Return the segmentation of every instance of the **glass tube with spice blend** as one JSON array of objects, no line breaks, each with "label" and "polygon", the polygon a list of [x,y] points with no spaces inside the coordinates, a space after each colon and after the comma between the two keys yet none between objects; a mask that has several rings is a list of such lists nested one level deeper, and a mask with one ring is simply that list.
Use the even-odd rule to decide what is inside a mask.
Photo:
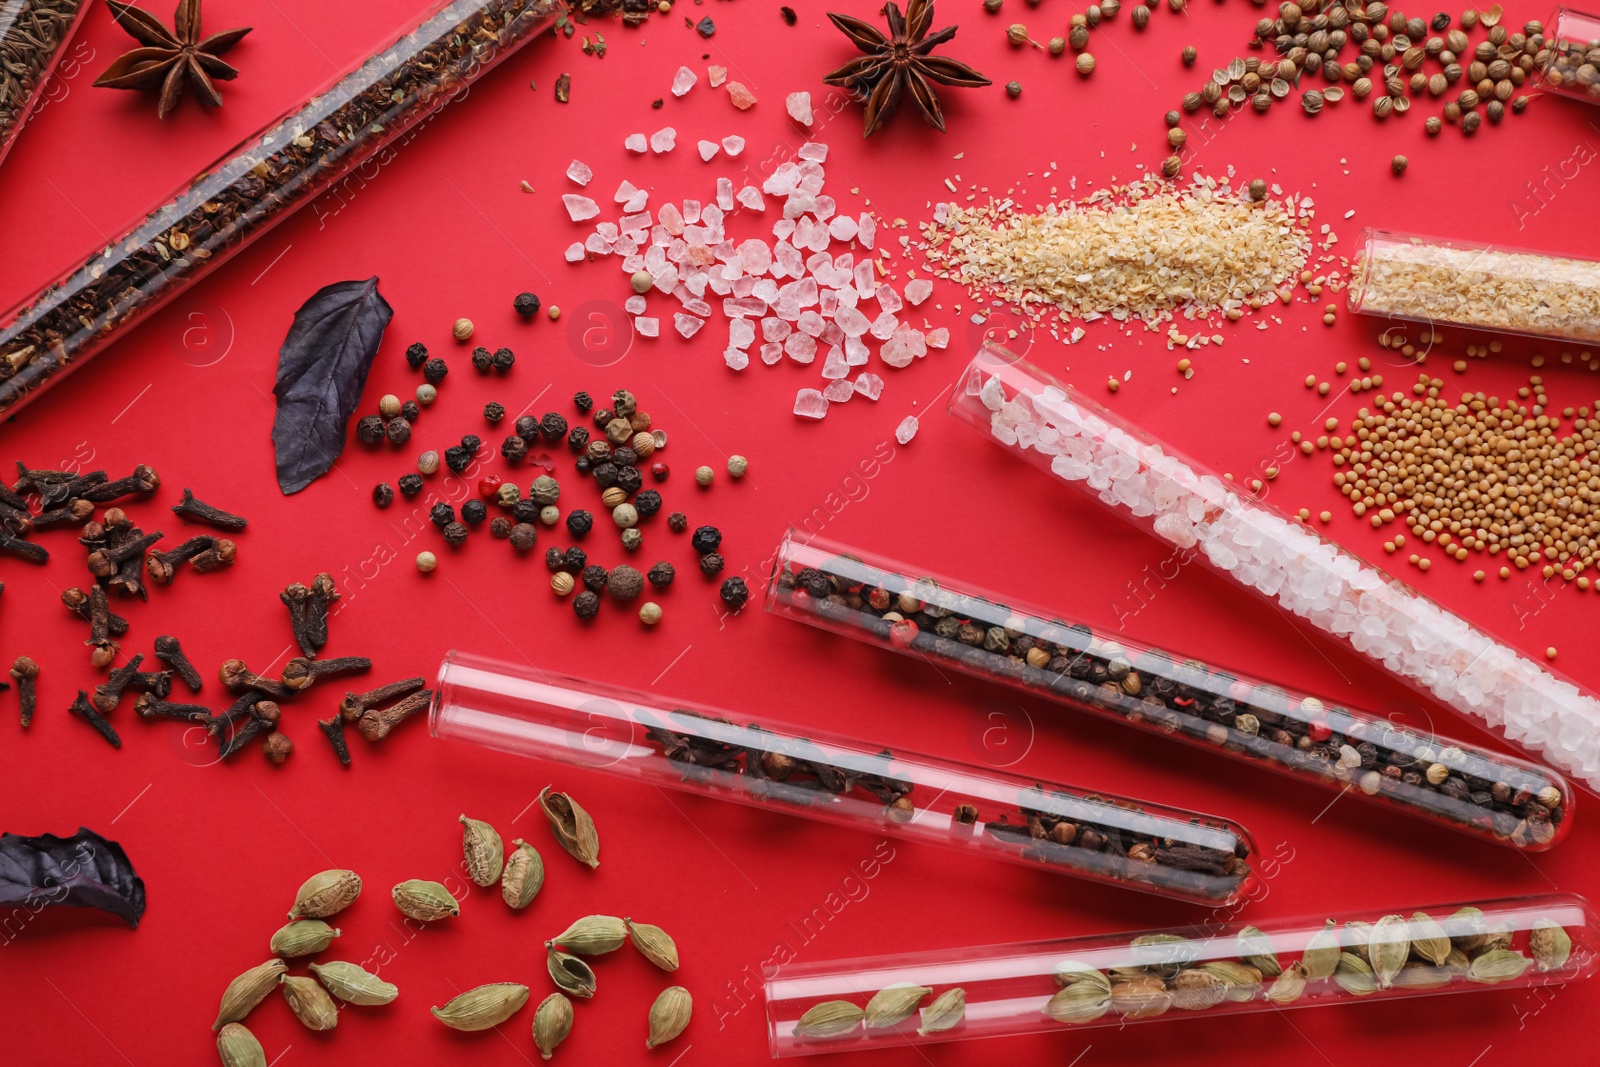
[{"label": "glass tube with spice blend", "polygon": [[1600,698],[1506,645],[1361,558],[1294,521],[1136,425],[1098,405],[1046,373],[995,346],[985,346],[961,374],[948,411],[1004,449],[1233,581],[1354,649],[1408,684],[1569,775],[1600,785]]},{"label": "glass tube with spice blend", "polygon": [[15,413],[28,400],[335,183],[394,146],[515,50],[552,25],[565,6],[560,0],[455,0],[435,6],[420,22],[307,101],[252,136],[180,188],[170,200],[0,319],[0,418]]},{"label": "glass tube with spice blend", "polygon": [[1184,658],[974,587],[819,538],[801,542],[791,533],[777,550],[765,607],[774,613],[1060,702],[1070,706],[1259,764],[1321,786],[1337,788],[1487,839],[1534,851],[1552,846],[1569,828],[1573,791],[1560,775],[1527,762],[1402,727],[1368,712],[1341,707],[1191,658]]},{"label": "glass tube with spice blend", "polygon": [[1243,828],[1228,820],[1110,795],[1099,794],[836,735],[751,719],[722,709],[452,651],[440,668],[429,720],[432,735],[526,756],[607,772],[620,777],[992,858],[1205,905],[1242,900],[1258,880],[1251,867],[1256,848]]},{"label": "glass tube with spice blend", "polygon": [[92,5],[90,0],[13,0],[0,4],[0,162],[4,161],[18,134],[44,98],[49,77],[56,71],[85,15]]},{"label": "glass tube with spice blend", "polygon": [[1592,103],[1600,103],[1600,15],[1582,12],[1569,7],[1559,7],[1549,25],[1544,47],[1541,51],[1540,80],[1543,89]]},{"label": "glass tube with spice blend", "polygon": [[1576,895],[1552,894],[1434,907],[1267,921],[1257,926],[1214,922],[1199,927],[942,950],[861,959],[783,965],[764,983],[770,1050],[776,1058],[1109,1026],[1160,1019],[1213,1017],[1308,1007],[1408,999],[1434,994],[1555,986],[1592,977],[1597,968],[1595,920],[1588,902]]}]

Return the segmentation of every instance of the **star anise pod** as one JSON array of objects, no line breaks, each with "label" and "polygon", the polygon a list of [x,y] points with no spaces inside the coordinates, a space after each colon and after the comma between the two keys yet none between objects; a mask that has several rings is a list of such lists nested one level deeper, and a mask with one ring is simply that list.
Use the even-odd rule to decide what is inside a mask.
[{"label": "star anise pod", "polygon": [[218,58],[252,30],[247,26],[200,38],[201,0],[178,0],[173,30],[169,30],[158,18],[133,4],[106,0],[118,25],[143,46],[122,55],[94,82],[94,86],[124,89],[161,89],[157,116],[162,119],[173,110],[189,82],[203,102],[214,107],[222,106],[222,98],[212,80],[233,80],[239,71]]},{"label": "star anise pod", "polygon": [[952,25],[929,34],[934,8],[933,0],[910,0],[904,15],[893,0],[882,8],[888,24],[888,35],[860,19],[830,12],[827,17],[865,54],[832,72],[823,79],[826,84],[847,88],[866,103],[864,136],[870,136],[897,108],[908,91],[926,122],[943,132],[946,125],[932,83],[962,87],[990,86],[990,80],[962,62],[931,54],[935,48],[955,37],[957,28]]}]

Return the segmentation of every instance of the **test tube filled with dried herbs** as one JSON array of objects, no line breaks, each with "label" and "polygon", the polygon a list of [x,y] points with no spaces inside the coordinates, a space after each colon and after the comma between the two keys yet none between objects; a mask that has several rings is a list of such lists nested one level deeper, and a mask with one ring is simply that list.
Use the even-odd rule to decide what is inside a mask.
[{"label": "test tube filled with dried herbs", "polygon": [[1047,782],[776,722],[538,669],[452,651],[442,665],[429,720],[433,734],[535,758],[605,771],[612,775],[964,852],[1188,901],[1222,905],[1239,900],[1259,881],[1252,867],[1257,849],[1244,829],[1229,820]]},{"label": "test tube filled with dried herbs", "polygon": [[0,319],[0,415],[9,415],[50,384],[269,229],[361,166],[404,143],[423,122],[463,94],[479,77],[552,24],[564,7],[560,0],[457,0],[436,5],[414,26],[295,109],[242,142],[241,146],[185,183],[171,199]]},{"label": "test tube filled with dried herbs", "polygon": [[1345,708],[1192,658],[1183,658],[1098,628],[819,538],[802,543],[792,534],[778,547],[766,607],[775,613],[1151,731],[1171,736],[1495,841],[1538,850],[1557,841],[1568,824],[1574,792],[1559,774],[1515,758],[1398,726],[1377,714]]},{"label": "test tube filled with dried herbs", "polygon": [[0,5],[0,163],[4,160],[22,127],[44,98],[48,79],[63,58],[84,15],[90,8],[89,0],[11,0]]}]

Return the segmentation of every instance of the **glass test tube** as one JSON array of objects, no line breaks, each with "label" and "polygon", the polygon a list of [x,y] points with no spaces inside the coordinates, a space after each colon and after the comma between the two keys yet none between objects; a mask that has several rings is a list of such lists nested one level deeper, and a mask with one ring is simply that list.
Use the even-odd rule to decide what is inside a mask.
[{"label": "glass test tube", "polygon": [[1600,104],[1600,16],[1561,6],[1556,12],[1549,26],[1544,47],[1539,54],[1542,87],[1549,91]]},{"label": "glass test tube", "polygon": [[1256,850],[1245,830],[1233,822],[1182,810],[1065,786],[773,722],[757,723],[717,708],[452,651],[441,665],[429,720],[432,734],[516,754],[594,769],[639,781],[1011,862],[1178,899],[1210,904],[1232,903],[1242,898],[1257,880],[1250,864]]},{"label": "glass test tube", "polygon": [[1220,922],[1197,928],[1093,936],[783,966],[764,983],[770,1047],[773,1057],[833,1053],[1126,1024],[1160,1018],[1207,1017],[1471,991],[1556,985],[1593,976],[1596,969],[1596,938],[1590,906],[1581,896],[1554,894],[1398,911],[1271,921],[1252,926]]},{"label": "glass test tube", "polygon": [[0,163],[4,160],[21,129],[43,100],[48,80],[61,61],[91,4],[86,0],[13,0],[0,5]]}]

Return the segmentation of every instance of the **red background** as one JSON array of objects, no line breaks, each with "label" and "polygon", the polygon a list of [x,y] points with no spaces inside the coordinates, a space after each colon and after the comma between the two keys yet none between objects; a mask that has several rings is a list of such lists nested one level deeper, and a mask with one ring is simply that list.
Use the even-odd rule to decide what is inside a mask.
[{"label": "red background", "polygon": [[[925,219],[947,175],[1028,201],[1129,179],[1160,160],[1161,114],[1247,39],[1261,8],[1199,2],[1187,16],[1159,9],[1142,35],[1122,15],[1094,36],[1095,76],[1004,41],[1003,25],[1020,19],[1042,40],[1064,31],[1071,4],[1008,1],[1001,17],[946,0],[939,19],[963,25],[949,53],[1024,91],[947,92],[948,136],[931,134],[910,113],[864,144],[855,108],[824,118],[822,75],[851,53],[812,4],[790,29],[769,3],[679,5],[718,23],[703,41],[675,14],[637,30],[606,23],[607,57],[582,56],[577,39],[538,41],[476,87],[369,180],[324,197],[0,428],[0,455],[35,465],[159,469],[166,484],[133,514],[146,528],[186,534],[165,511],[185,486],[252,519],[231,571],[181,579],[131,607],[130,654],[173,632],[207,672],[230,655],[271,671],[291,652],[278,589],[327,569],[345,589],[328,653],[372,655],[375,681],[432,671],[446,648],[473,650],[1241,819],[1280,863],[1251,920],[1345,909],[1400,910],[1438,902],[1595,886],[1593,815],[1554,853],[1527,857],[1344,800],[1226,760],[1007,694],[760,613],[724,620],[684,541],[652,526],[641,555],[680,566],[656,630],[609,606],[587,627],[549,594],[538,553],[521,560],[480,532],[457,553],[369,504],[370,486],[403,473],[417,452],[483,429],[482,403],[570,413],[569,395],[630,387],[670,436],[667,505],[724,528],[729,566],[761,589],[761,565],[787,526],[811,518],[829,536],[1042,603],[1152,642],[1482,743],[1480,733],[1198,568],[1146,584],[1167,553],[931,408],[971,349],[970,300],[941,282],[927,317],[954,330],[951,349],[894,373],[879,405],[857,399],[814,426],[790,416],[795,389],[819,384],[814,368],[723,368],[723,326],[654,342],[584,334],[627,294],[614,264],[567,266],[559,253],[587,230],[567,222],[558,200],[573,156],[593,166],[602,204],[624,176],[664,199],[709,198],[726,161],[701,164],[693,141],[741,133],[751,170],[803,139],[782,111],[786,92],[810,89],[842,211],[866,201],[885,218]],[[392,1009],[346,1011],[336,1032],[309,1034],[274,999],[248,1020],[276,1063],[531,1060],[528,1008],[496,1036],[447,1033],[425,1009],[479,982],[519,979],[546,993],[541,942],[583,912],[628,913],[675,934],[698,1015],[660,1062],[759,1062],[767,1054],[755,970],[830,893],[853,898],[797,956],[807,960],[1162,926],[1207,918],[1197,908],[905,845],[868,880],[858,876],[878,839],[432,741],[419,721],[340,770],[312,724],[344,687],[315,690],[285,717],[301,751],[280,769],[250,750],[226,767],[120,709],[124,748],[113,752],[63,710],[94,679],[58,590],[84,580],[70,534],[55,532],[48,567],[0,560],[0,659],[30,653],[44,664],[38,721],[0,739],[1,828],[26,834],[90,826],[124,843],[148,886],[150,908],[137,933],[97,914],[45,913],[0,944],[0,986],[11,1062],[207,1062],[214,1006],[227,980],[259,961],[300,880],[330,865],[357,869],[369,889],[340,920],[335,958],[379,959],[403,993]],[[151,97],[91,89],[92,77],[130,42],[96,9],[64,78],[0,172],[0,305],[23,298],[415,15],[416,0],[210,2],[205,14],[213,31],[253,19],[221,112],[187,103],[159,124]],[[1163,342],[1096,328],[1071,351],[1041,333],[1017,341],[1037,363],[1086,386],[1133,371],[1112,403],[1191,452],[1237,474],[1280,463],[1272,498],[1286,509],[1334,510],[1331,534],[1531,655],[1558,645],[1562,668],[1594,687],[1592,595],[1519,575],[1474,586],[1475,562],[1416,572],[1341,505],[1326,457],[1281,456],[1284,433],[1355,412],[1362,397],[1318,398],[1300,383],[1369,354],[1395,389],[1416,373],[1374,345],[1378,325],[1344,315],[1332,330],[1300,302],[1265,332],[1244,321],[1182,381]],[[1472,139],[1423,136],[1426,102],[1383,126],[1350,100],[1312,120],[1291,104],[1191,132],[1192,162],[1310,194],[1349,252],[1362,223],[1592,254],[1599,111],[1550,97]],[[1340,1066],[1383,1056],[1467,1065],[1532,1041],[1550,1059],[1586,1062],[1600,989],[1578,987],[1067,1034],[879,1053],[872,1062],[1234,1063],[1247,1049]],[[450,358],[454,369],[405,450],[349,449],[332,474],[290,499],[276,491],[269,437],[275,353],[295,309],[322,284],[374,274],[396,312],[368,384],[368,399],[416,385],[400,354],[415,339]],[[402,878],[447,878],[458,864],[460,811],[536,843],[550,871],[542,897],[522,915],[475,891],[459,919],[404,938],[385,891]],[[641,1057],[647,1005],[663,979],[627,952],[600,962],[601,990],[558,1055],[576,1063]],[[1593,401],[1591,372],[1524,344],[1451,374],[1468,336],[1457,331],[1427,365],[1452,389],[1514,390],[1538,350],[1554,408]],[[552,780],[581,798],[601,826],[604,865],[587,873],[558,852],[531,801]],[[478,378],[447,332],[459,315],[476,320],[480,342],[518,352],[509,378]],[[761,98],[746,114],[706,87],[706,62],[722,63]],[[689,472],[737,452],[751,457],[750,477],[697,492]],[[622,137],[672,123],[680,146],[670,157],[625,155]],[[560,322],[518,322],[509,304],[524,288],[569,311]],[[893,427],[910,411],[929,412],[914,443],[893,449]],[[680,63],[702,79],[681,101],[667,88]],[[558,72],[573,73],[571,104],[556,105],[550,89]],[[893,457],[867,479],[857,465],[887,442]],[[443,557],[430,577],[409,562],[425,546]],[[589,543],[602,563],[619,561],[602,530]],[[559,455],[571,500],[590,499]],[[429,490],[460,500],[461,485],[436,477]],[[1403,179],[1388,171],[1394,152],[1412,159]],[[1201,48],[1193,71],[1177,61],[1187,43]],[[1516,3],[1507,24],[1547,12]]]}]

